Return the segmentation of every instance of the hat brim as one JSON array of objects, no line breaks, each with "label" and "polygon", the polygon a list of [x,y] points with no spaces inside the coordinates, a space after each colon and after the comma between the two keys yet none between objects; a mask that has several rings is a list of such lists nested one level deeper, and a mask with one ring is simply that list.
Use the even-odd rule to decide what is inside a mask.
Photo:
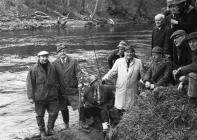
[{"label": "hat brim", "polygon": [[193,39],[197,39],[197,36],[193,36],[191,37],[187,37],[187,42],[188,42]]},{"label": "hat brim", "polygon": [[88,84],[91,85],[96,81],[99,79],[97,78],[93,80]]}]

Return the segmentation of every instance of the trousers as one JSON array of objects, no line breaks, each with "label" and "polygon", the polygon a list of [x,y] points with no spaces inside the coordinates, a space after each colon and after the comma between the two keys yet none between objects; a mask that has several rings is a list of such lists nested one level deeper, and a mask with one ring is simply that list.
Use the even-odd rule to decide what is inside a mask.
[{"label": "trousers", "polygon": [[55,122],[57,118],[59,109],[58,102],[59,101],[52,101],[54,102],[49,102],[35,103],[35,107],[36,117],[37,123],[40,130],[45,130],[45,126],[44,119],[45,113],[47,110],[48,114],[48,119],[47,128],[49,129],[53,129],[54,127]]}]

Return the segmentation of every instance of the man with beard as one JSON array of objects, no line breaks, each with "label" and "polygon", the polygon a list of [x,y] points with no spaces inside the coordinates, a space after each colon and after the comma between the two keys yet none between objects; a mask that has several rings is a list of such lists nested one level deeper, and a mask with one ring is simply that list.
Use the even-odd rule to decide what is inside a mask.
[{"label": "man with beard", "polygon": [[72,109],[75,110],[79,108],[79,95],[78,84],[82,82],[82,72],[79,65],[77,60],[74,59],[67,55],[68,51],[68,47],[64,45],[60,45],[62,46],[58,46],[57,49],[58,57],[53,63],[57,72],[60,89],[59,88],[60,109],[62,114],[63,120],[65,124],[65,129],[68,129],[69,127],[69,113],[68,106],[71,105]]},{"label": "man with beard", "polygon": [[146,72],[144,77],[145,87],[148,88],[152,89],[152,90],[157,87],[162,86],[167,86],[169,84],[172,77],[172,66],[171,62],[167,61],[167,62],[163,59],[162,54],[163,56],[163,49],[161,47],[157,46],[152,49],[152,53],[153,61],[150,67],[147,72]]},{"label": "man with beard", "polygon": [[29,71],[27,78],[27,94],[29,99],[31,103],[35,103],[36,120],[40,131],[41,138],[44,138],[46,135],[44,118],[46,109],[49,115],[48,119],[47,132],[48,135],[52,135],[53,133],[54,124],[58,114],[58,88],[57,77],[55,69],[48,59],[49,53],[46,51],[42,51],[38,53],[38,61]]},{"label": "man with beard", "polygon": [[192,61],[192,53],[187,41],[186,40],[186,32],[183,30],[179,30],[175,31],[172,35],[171,38],[174,42],[173,51],[173,61],[175,65],[176,68],[179,67],[190,64]]}]

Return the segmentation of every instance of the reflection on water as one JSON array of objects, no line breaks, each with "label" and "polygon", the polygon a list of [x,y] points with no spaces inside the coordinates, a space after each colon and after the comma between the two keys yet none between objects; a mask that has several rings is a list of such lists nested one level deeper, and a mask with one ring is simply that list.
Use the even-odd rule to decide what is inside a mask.
[{"label": "reflection on water", "polygon": [[[96,28],[71,28],[63,30],[42,30],[28,31],[6,32],[0,32],[0,99],[4,101],[0,101],[0,139],[6,139],[23,138],[38,133],[35,117],[33,109],[33,105],[27,101],[25,83],[27,72],[29,67],[37,61],[36,53],[42,50],[48,50],[51,54],[50,61],[53,61],[56,57],[56,45],[63,43],[67,45],[71,48],[68,53],[69,55],[78,59],[81,67],[88,75],[97,74],[98,72],[95,59],[95,51],[99,64],[99,69],[103,75],[109,68],[107,64],[107,57],[111,50],[116,48],[117,45],[120,40],[126,40],[135,46],[137,55],[142,56],[149,56],[150,52],[151,30],[151,26],[140,25],[136,26],[124,25],[125,26]],[[78,119],[78,112],[73,112],[71,109],[71,124],[75,124]],[[61,116],[60,116],[57,121],[55,129],[57,130],[62,128],[63,124]]]}]

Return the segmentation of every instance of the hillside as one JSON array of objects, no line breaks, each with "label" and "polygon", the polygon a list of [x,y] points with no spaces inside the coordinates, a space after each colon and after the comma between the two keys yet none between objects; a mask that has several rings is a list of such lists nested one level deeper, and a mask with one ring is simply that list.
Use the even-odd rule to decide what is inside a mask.
[{"label": "hillside", "polygon": [[[63,18],[75,19],[82,20],[90,20],[102,22],[107,22],[108,19],[112,19],[117,22],[127,21],[131,21],[135,23],[142,23],[152,21],[154,15],[161,11],[161,8],[166,6],[166,1],[162,0],[158,1],[158,0],[125,0],[117,1],[119,0],[55,0],[57,1],[51,0],[0,0],[0,30],[30,29],[44,27],[52,27],[56,26],[57,21],[58,17]],[[39,15],[35,15],[35,12],[39,12]]]}]

